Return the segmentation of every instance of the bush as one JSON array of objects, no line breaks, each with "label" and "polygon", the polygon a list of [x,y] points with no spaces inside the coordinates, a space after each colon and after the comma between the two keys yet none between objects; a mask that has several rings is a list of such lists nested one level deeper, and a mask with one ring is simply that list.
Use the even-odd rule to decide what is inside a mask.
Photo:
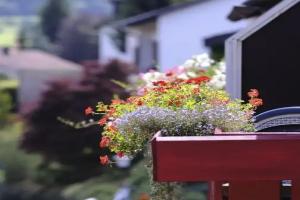
[{"label": "bush", "polygon": [[[128,96],[124,89],[111,82],[111,79],[126,81],[128,75],[133,72],[133,67],[118,61],[112,61],[106,65],[100,66],[95,63],[87,63],[85,76],[78,86],[71,86],[61,82],[52,83],[49,90],[45,92],[39,107],[30,114],[25,117],[27,122],[27,130],[23,135],[21,143],[21,147],[29,152],[35,152],[43,155],[44,159],[43,165],[40,166],[39,180],[50,184],[59,183],[68,183],[81,180],[101,173],[101,168],[98,163],[98,156],[100,152],[98,142],[101,137],[101,131],[98,126],[93,126],[83,129],[75,129],[64,124],[57,120],[57,116],[74,121],[81,121],[84,117],[84,109],[90,105],[94,105],[99,101],[110,102],[113,96],[116,94],[122,97]],[[85,120],[91,120],[87,116]]]}]

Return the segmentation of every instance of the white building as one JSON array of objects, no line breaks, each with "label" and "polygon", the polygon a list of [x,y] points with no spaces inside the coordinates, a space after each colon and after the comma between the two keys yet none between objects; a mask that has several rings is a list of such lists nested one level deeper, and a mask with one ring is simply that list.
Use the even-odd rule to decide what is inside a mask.
[{"label": "white building", "polygon": [[116,22],[105,26],[100,29],[99,38],[100,47],[99,52],[99,57],[101,62],[105,62],[110,59],[115,58],[137,64],[142,72],[158,63],[161,70],[166,70],[182,63],[193,55],[206,52],[210,53],[213,51],[223,51],[225,39],[235,32],[241,29],[247,25],[247,21],[236,22],[232,22],[227,19],[227,16],[230,12],[233,6],[241,4],[243,0],[200,0],[187,3],[179,4],[145,13]]}]

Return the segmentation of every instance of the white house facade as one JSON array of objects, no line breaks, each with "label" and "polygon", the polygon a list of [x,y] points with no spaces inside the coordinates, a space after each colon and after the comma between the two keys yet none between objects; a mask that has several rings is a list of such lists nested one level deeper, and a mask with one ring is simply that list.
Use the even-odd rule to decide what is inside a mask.
[{"label": "white house facade", "polygon": [[[161,70],[165,71],[183,62],[193,55],[211,51],[211,44],[206,43],[224,43],[225,38],[220,37],[222,36],[229,35],[243,28],[247,25],[247,21],[235,22],[231,22],[226,18],[233,6],[241,4],[244,0],[199,0],[193,2],[176,5],[146,13],[117,22],[100,30],[99,39],[100,44],[99,55],[100,61],[107,61],[108,59],[117,58],[129,62],[136,63],[140,68],[142,72],[154,65],[158,65]],[[107,34],[109,28],[111,31],[116,27],[126,31],[125,48],[123,52],[115,46],[112,37]],[[215,37],[215,42],[206,42],[210,39]]]}]

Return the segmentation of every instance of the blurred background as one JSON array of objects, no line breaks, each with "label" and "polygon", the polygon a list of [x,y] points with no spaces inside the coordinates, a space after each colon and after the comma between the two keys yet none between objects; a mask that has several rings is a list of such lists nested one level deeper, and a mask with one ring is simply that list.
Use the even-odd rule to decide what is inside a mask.
[{"label": "blurred background", "polygon": [[[101,136],[101,127],[95,126],[79,129],[67,126],[56,119],[60,117],[76,122],[90,122],[90,118],[84,115],[84,109],[89,106],[95,106],[99,100],[109,104],[114,95],[125,97],[130,94],[110,80],[127,82],[132,75],[154,69],[165,71],[183,62],[193,55],[208,52],[215,60],[222,60],[224,56],[224,41],[233,34],[243,28],[255,18],[276,4],[279,0],[161,0],[0,0],[0,200],[144,200],[149,199],[148,178],[141,155],[131,160],[126,159],[118,160],[114,167],[103,167],[97,162],[101,151],[98,146]],[[186,184],[185,199],[206,199],[207,188],[205,184]]]}]

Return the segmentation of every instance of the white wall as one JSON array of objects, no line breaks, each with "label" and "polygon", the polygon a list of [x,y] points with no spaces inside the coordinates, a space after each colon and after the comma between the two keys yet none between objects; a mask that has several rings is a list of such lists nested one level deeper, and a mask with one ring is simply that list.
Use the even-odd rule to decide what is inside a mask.
[{"label": "white wall", "polygon": [[134,63],[135,59],[135,49],[137,45],[138,41],[138,40],[134,34],[132,34],[128,33],[126,37],[126,52],[121,52],[115,45],[111,38],[111,35],[115,33],[114,29],[108,26],[104,26],[106,27],[101,28],[99,32],[99,61],[102,62],[106,62],[112,59],[117,59],[131,63]]},{"label": "white wall", "polygon": [[198,4],[174,11],[159,17],[157,27],[157,38],[159,42],[159,63],[162,69],[165,70],[180,64],[193,55],[203,53],[208,51],[204,44],[204,39],[217,35],[239,30],[247,25],[247,21],[235,22],[230,22],[226,18],[234,5],[240,5],[245,0],[209,0]]}]

